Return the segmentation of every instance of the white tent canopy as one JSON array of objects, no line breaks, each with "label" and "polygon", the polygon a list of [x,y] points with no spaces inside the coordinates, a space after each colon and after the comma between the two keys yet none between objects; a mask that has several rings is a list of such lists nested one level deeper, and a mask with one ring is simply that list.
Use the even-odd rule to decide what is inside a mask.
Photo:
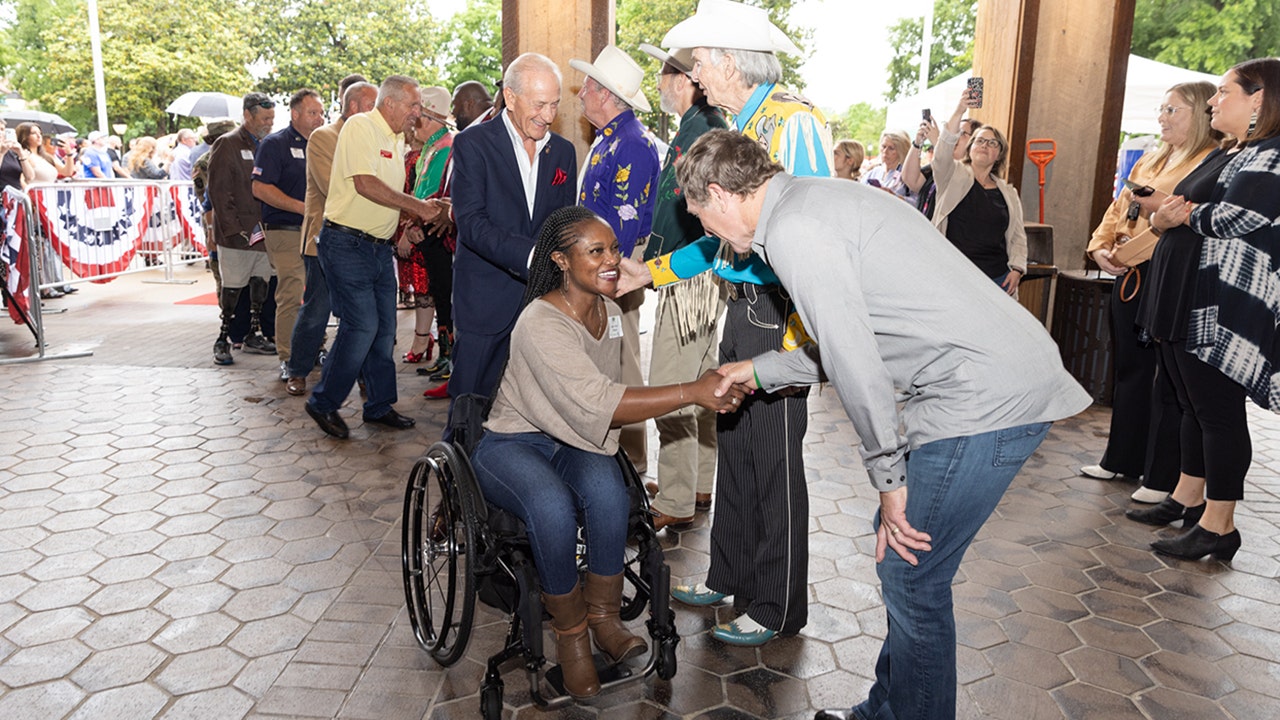
[{"label": "white tent canopy", "polygon": [[[1216,85],[1220,77],[1176,67],[1130,54],[1129,58],[1121,125],[1122,131],[1134,134],[1160,134],[1155,111],[1169,87],[1180,83],[1206,80]],[[954,110],[972,70],[967,70],[960,75],[938,84],[919,94],[900,99],[888,106],[886,128],[904,130],[913,138],[921,119],[921,110],[929,107],[937,121],[944,122]]]}]

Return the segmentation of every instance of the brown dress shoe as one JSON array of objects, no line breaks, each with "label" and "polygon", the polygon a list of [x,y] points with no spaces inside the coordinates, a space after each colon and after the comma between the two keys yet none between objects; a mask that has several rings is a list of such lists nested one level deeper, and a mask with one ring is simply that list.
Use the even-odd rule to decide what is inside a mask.
[{"label": "brown dress shoe", "polygon": [[300,396],[306,393],[306,385],[307,387],[306,377],[291,377],[287,380],[286,389],[288,394],[292,396]]},{"label": "brown dress shoe", "polygon": [[656,496],[659,492],[659,486],[657,482],[653,481],[648,481],[643,484],[646,490],[650,497]]},{"label": "brown dress shoe", "polygon": [[655,532],[669,526],[675,529],[682,529],[688,527],[695,518],[692,516],[681,518],[670,516],[653,509],[651,509],[652,521]]},{"label": "brown dress shoe", "polygon": [[695,511],[700,512],[705,512],[710,510],[712,506],[712,497],[711,493],[697,493],[695,497]]}]

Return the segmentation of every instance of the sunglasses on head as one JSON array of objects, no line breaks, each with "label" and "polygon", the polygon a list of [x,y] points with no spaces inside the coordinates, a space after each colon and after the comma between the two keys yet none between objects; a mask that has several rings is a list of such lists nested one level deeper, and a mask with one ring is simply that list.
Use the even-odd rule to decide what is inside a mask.
[{"label": "sunglasses on head", "polygon": [[265,109],[271,109],[276,106],[276,102],[270,99],[263,100],[256,100],[251,102],[245,106],[244,110],[251,110],[258,107]]}]

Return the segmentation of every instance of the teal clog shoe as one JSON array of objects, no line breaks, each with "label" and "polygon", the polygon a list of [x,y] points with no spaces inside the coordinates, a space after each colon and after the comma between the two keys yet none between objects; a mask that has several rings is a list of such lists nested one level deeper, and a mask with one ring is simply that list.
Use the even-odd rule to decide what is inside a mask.
[{"label": "teal clog shoe", "polygon": [[713,637],[728,644],[749,647],[763,645],[777,635],[777,631],[765,628],[751,631],[741,629],[736,620],[714,626],[710,632]]},{"label": "teal clog shoe", "polygon": [[672,598],[684,604],[694,606],[706,606],[714,604],[726,598],[726,594],[714,591],[700,583],[693,585],[678,585],[673,587],[670,594]]}]

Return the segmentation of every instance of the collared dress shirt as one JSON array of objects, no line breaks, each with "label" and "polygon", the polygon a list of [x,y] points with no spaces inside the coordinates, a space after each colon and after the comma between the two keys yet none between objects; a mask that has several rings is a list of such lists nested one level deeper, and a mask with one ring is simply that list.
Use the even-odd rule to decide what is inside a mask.
[{"label": "collared dress shirt", "polygon": [[625,110],[597,131],[597,138],[583,172],[579,203],[607,221],[617,237],[621,254],[628,258],[639,241],[649,235],[652,227],[654,202],[657,196],[653,194],[660,170],[656,148],[631,110]]},{"label": "collared dress shirt", "polygon": [[535,141],[535,150],[532,160],[525,148],[521,137],[511,121],[509,112],[503,112],[501,117],[512,143],[515,156],[520,173],[525,193],[525,198],[529,217],[533,217],[537,191],[537,176],[542,151],[550,140],[553,133],[549,131],[539,140]]},{"label": "collared dress shirt", "polygon": [[377,108],[371,111],[351,116],[342,126],[335,152],[324,219],[362,231],[383,239],[391,238],[397,226],[400,213],[398,208],[378,204],[359,194],[355,189],[354,177],[358,175],[372,175],[397,192],[405,185],[404,143],[402,134],[389,126]]}]

